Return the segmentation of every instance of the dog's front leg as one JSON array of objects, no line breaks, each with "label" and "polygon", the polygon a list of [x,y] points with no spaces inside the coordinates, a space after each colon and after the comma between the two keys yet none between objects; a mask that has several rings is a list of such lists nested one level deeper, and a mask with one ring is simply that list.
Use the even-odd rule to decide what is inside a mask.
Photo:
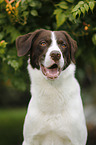
[{"label": "dog's front leg", "polygon": [[30,145],[25,141],[23,141],[22,145]]},{"label": "dog's front leg", "polygon": [[43,117],[35,107],[32,108],[31,106],[31,109],[29,105],[28,111],[26,115],[25,121],[24,123],[23,134],[24,140],[22,144],[23,145],[41,145],[42,140],[41,139],[41,134],[42,130],[44,127],[44,123],[43,119],[44,121]]},{"label": "dog's front leg", "polygon": [[34,141],[30,143],[28,143],[25,141],[23,141],[22,145],[40,145],[38,141]]}]

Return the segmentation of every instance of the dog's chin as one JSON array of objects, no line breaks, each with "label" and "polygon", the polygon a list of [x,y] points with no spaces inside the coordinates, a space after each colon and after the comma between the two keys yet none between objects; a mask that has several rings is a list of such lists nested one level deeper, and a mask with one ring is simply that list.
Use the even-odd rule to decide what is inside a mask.
[{"label": "dog's chin", "polygon": [[52,66],[46,67],[42,64],[41,63],[40,68],[44,76],[46,76],[47,79],[53,80],[58,78],[62,70],[62,67],[61,69],[59,65],[54,63],[55,64],[50,65]]}]

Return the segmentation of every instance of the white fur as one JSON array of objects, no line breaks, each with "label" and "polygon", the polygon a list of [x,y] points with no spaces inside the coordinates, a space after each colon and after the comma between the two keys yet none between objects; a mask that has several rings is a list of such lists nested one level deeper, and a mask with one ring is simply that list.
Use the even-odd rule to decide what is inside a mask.
[{"label": "white fur", "polygon": [[59,51],[61,55],[61,57],[59,61],[60,64],[59,64],[61,68],[64,66],[64,59],[61,51],[59,47],[58,46],[57,41],[56,43],[56,38],[54,32],[51,32],[51,38],[52,42],[50,47],[49,47],[45,57],[44,66],[49,67],[52,63],[53,59],[52,61],[50,54],[53,50]]},{"label": "white fur", "polygon": [[[32,97],[29,104],[27,114],[25,119],[24,128],[24,138],[23,145],[85,145],[86,143],[87,137],[87,133],[82,103],[80,93],[80,88],[78,83],[74,76],[75,72],[75,66],[72,62],[64,71],[61,72],[60,76],[56,79],[52,80],[46,79],[40,70],[34,69],[32,67],[29,62],[28,67],[28,71],[30,76],[31,82],[31,93]],[[60,66],[62,67],[64,64],[64,60],[61,52],[56,42],[56,39],[54,34],[52,31],[52,43],[46,54],[44,64],[47,68],[51,63],[50,52],[53,50],[57,50],[61,53]]]},{"label": "white fur", "polygon": [[66,70],[62,72],[58,79],[54,80],[46,80],[43,76],[40,70],[34,69],[33,70],[31,66],[29,63],[28,68],[28,69],[31,81],[31,91],[32,97],[29,104],[27,113],[24,125],[24,140],[23,145],[86,145],[87,133],[83,111],[82,103],[80,95],[80,88],[78,83],[74,76],[75,71],[75,67],[74,64],[70,64],[70,65]]}]

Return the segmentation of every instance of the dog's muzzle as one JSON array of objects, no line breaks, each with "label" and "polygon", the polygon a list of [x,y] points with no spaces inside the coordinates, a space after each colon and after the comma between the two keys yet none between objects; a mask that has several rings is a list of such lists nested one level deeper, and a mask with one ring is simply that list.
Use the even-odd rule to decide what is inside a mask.
[{"label": "dog's muzzle", "polygon": [[50,60],[50,65],[47,67],[42,64],[40,66],[42,73],[49,79],[53,80],[59,77],[60,73],[61,73],[62,69],[60,66],[60,61],[61,55],[59,51],[54,50],[54,52],[53,50],[50,54],[51,59]]}]

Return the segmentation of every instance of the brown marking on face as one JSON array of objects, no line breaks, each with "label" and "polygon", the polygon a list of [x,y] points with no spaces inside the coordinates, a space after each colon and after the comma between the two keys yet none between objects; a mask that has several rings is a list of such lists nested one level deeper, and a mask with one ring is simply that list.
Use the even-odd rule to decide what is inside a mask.
[{"label": "brown marking on face", "polygon": [[71,62],[70,55],[70,47],[68,42],[64,34],[60,31],[55,31],[56,39],[57,39],[57,43],[63,55],[65,63],[65,67],[67,67],[70,63]]},{"label": "brown marking on face", "polygon": [[[33,68],[35,68],[39,69],[40,68],[40,64],[43,60],[44,61],[46,53],[51,44],[52,40],[51,39],[51,31],[43,29],[39,29],[41,30],[36,30],[35,32],[26,34],[27,35],[19,36],[16,41],[17,52],[18,56],[23,56],[29,53],[30,53],[30,62]],[[58,45],[62,53],[64,58],[65,64],[64,68],[68,66],[70,63],[72,59],[73,63],[75,63],[75,53],[77,48],[77,44],[76,41],[74,41],[68,33],[64,31],[54,31],[56,36],[57,42]]]},{"label": "brown marking on face", "polygon": [[[29,53],[30,51],[30,61],[33,68],[39,68],[39,61],[41,57],[41,54],[45,52],[46,51],[47,51],[49,44],[50,46],[51,40],[51,31],[42,29],[40,29],[35,31],[31,33],[30,33],[20,36],[16,39],[17,55],[19,56],[23,56]],[[45,46],[41,45],[41,41],[42,42],[47,44]]]},{"label": "brown marking on face", "polygon": [[41,33],[37,36],[39,37],[35,37],[34,36],[33,41],[30,53],[30,58],[32,67],[35,68],[35,67],[39,69],[40,66],[38,65],[40,65],[39,62],[43,61],[45,57],[45,55],[51,43],[51,31],[47,30],[45,30],[41,31]]},{"label": "brown marking on face", "polygon": [[75,54],[77,50],[77,42],[71,38],[71,36],[65,31],[61,31],[65,36],[67,40],[68,45],[69,43],[70,54],[70,58],[73,63],[75,63]]},{"label": "brown marking on face", "polygon": [[73,64],[74,62],[75,64],[75,53],[77,49],[77,45],[76,41],[71,38],[71,37],[67,32],[63,31],[55,31],[55,33],[58,45],[62,52],[64,57],[65,62],[65,66],[68,66],[70,63],[72,59]]}]

